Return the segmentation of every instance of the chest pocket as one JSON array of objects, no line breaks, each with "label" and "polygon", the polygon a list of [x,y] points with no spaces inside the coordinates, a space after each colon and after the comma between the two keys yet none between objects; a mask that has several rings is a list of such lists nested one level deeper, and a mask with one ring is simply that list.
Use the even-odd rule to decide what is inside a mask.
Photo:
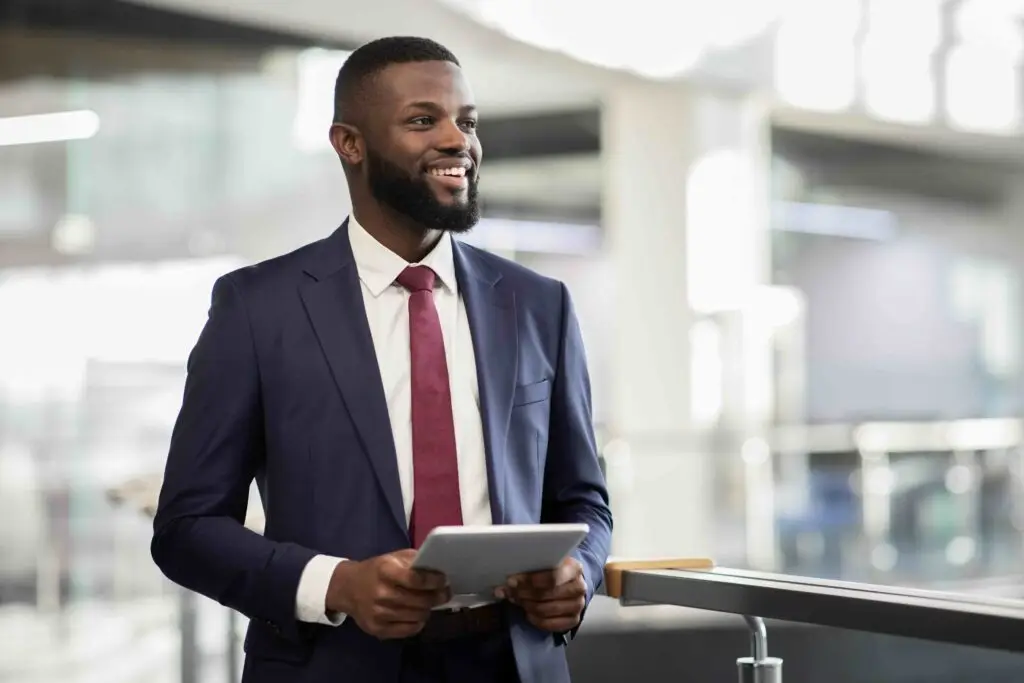
[{"label": "chest pocket", "polygon": [[516,386],[513,398],[513,407],[523,406],[548,400],[551,395],[551,382],[546,379],[538,382],[520,385]]}]

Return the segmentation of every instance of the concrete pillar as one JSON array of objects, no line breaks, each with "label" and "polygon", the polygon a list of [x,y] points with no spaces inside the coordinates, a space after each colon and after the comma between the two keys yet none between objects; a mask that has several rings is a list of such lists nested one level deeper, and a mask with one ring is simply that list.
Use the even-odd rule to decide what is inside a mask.
[{"label": "concrete pillar", "polygon": [[[614,555],[713,555],[721,551],[722,530],[725,475],[736,478],[731,490],[741,490],[753,471],[760,482],[772,469],[757,441],[772,413],[771,351],[761,306],[769,279],[767,116],[758,103],[747,97],[715,94],[680,85],[637,82],[607,94],[602,118],[603,220],[615,286],[613,341],[609,346],[609,444],[606,455],[617,524]],[[711,454],[709,432],[720,438],[725,429],[724,452]],[[738,551],[743,552],[743,502],[737,512]]]}]

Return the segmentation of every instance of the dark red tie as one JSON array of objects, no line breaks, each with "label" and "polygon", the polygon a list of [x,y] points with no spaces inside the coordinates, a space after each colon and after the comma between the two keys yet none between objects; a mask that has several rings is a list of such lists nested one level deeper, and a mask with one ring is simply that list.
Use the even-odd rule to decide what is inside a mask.
[{"label": "dark red tie", "polygon": [[410,291],[409,318],[411,368],[411,407],[414,474],[414,496],[410,524],[410,534],[414,547],[418,548],[431,530],[438,526],[460,526],[462,522],[456,443],[450,385],[442,329],[433,296],[436,274],[426,266],[410,266],[397,279],[398,284]]}]

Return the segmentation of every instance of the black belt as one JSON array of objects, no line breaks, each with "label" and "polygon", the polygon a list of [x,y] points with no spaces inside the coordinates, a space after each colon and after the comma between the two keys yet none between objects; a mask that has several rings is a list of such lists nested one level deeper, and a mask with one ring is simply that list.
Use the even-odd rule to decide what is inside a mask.
[{"label": "black belt", "polygon": [[506,624],[504,606],[500,603],[492,603],[481,606],[454,610],[440,610],[433,612],[418,637],[425,642],[438,642],[452,640],[468,636],[491,634],[504,628]]}]

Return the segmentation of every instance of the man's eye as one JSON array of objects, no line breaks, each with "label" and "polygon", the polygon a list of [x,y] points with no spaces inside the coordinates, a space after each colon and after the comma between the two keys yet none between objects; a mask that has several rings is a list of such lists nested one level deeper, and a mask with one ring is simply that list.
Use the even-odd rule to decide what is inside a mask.
[{"label": "man's eye", "polygon": [[433,122],[433,118],[428,116],[420,116],[422,117],[416,117],[409,122],[416,125],[431,125]]},{"label": "man's eye", "polygon": [[478,122],[474,120],[465,120],[461,122],[461,126],[466,129],[475,131],[478,127]]}]

